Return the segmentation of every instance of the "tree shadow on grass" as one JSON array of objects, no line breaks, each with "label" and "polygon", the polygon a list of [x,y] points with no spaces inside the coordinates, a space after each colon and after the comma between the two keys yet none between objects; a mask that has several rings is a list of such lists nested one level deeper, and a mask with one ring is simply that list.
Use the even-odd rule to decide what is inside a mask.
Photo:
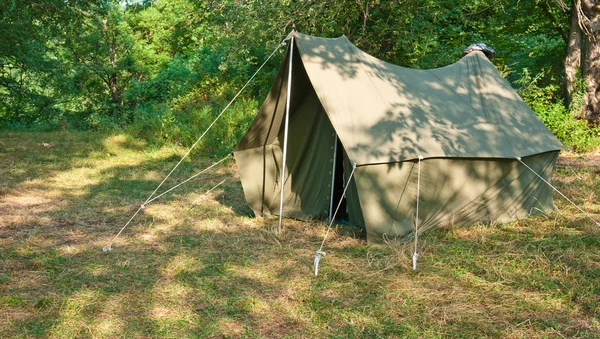
[{"label": "tree shadow on grass", "polygon": [[[0,172],[3,178],[0,182],[0,188],[14,188],[23,183],[30,180],[50,178],[63,171],[69,170],[75,166],[80,166],[84,167],[90,164],[81,161],[87,159],[93,160],[107,158],[115,155],[115,150],[110,148],[117,147],[123,149],[136,150],[141,151],[146,145],[127,136],[109,136],[94,132],[78,133],[52,132],[42,133],[6,132],[0,135]],[[107,139],[116,139],[107,144]]]},{"label": "tree shadow on grass", "polygon": [[214,200],[221,202],[225,206],[229,207],[236,215],[249,217],[254,216],[253,212],[246,202],[243,191],[241,182],[240,181],[236,174],[235,176],[226,182],[223,186],[222,190],[214,196]]},{"label": "tree shadow on grass", "polygon": [[[32,263],[28,269],[45,271],[45,280],[12,293],[27,295],[36,286],[42,299],[35,297],[31,302],[47,317],[46,322],[20,322],[18,328],[32,330],[35,326],[50,325],[41,335],[85,335],[90,327],[97,336],[109,325],[116,329],[115,336],[173,337],[177,336],[220,337],[225,336],[312,337],[320,335],[404,336],[415,337],[422,331],[437,333],[482,335],[494,337],[503,333],[503,321],[513,325],[529,320],[531,328],[545,329],[556,325],[566,334],[571,333],[560,326],[586,318],[567,312],[565,307],[552,301],[562,299],[562,294],[534,286],[523,289],[520,283],[502,285],[510,272],[499,275],[482,259],[490,256],[489,246],[483,246],[478,241],[454,237],[439,245],[453,249],[425,259],[420,276],[396,268],[381,274],[375,266],[369,268],[365,260],[365,251],[380,251],[383,257],[392,254],[381,247],[349,246],[344,236],[335,237],[328,242],[329,256],[322,261],[321,277],[313,279],[310,264],[319,239],[309,241],[312,233],[299,223],[287,226],[288,237],[279,239],[280,247],[265,229],[268,225],[255,225],[249,230],[235,223],[236,217],[230,222],[215,221],[198,224],[189,219],[184,219],[148,240],[143,235],[151,230],[142,225],[135,226],[111,253],[102,256],[97,247],[92,246],[70,255],[63,248],[13,259]],[[539,271],[518,270],[524,280],[544,281]],[[488,241],[496,243],[523,236],[522,231]],[[360,267],[349,267],[344,263],[353,255]],[[536,257],[523,257],[516,264],[526,264]],[[528,237],[524,237],[514,248],[528,243]],[[495,268],[514,264],[510,262],[496,263]],[[156,225],[169,222],[165,220],[153,220]],[[585,325],[577,325],[578,330],[586,331]],[[362,327],[352,326],[352,322],[359,323]],[[409,281],[398,286],[398,281]],[[514,310],[507,313],[504,307]]]},{"label": "tree shadow on grass", "polygon": [[[559,333],[577,336],[577,331],[571,326],[578,327],[582,332],[591,334],[598,330],[598,312],[600,301],[597,297],[596,281],[600,275],[597,250],[600,246],[596,230],[590,227],[586,217],[569,218],[558,215],[556,219],[539,216],[528,222],[522,221],[504,225],[471,227],[428,234],[427,238],[432,243],[427,264],[435,263],[429,273],[443,278],[448,285],[464,294],[462,298],[475,298],[468,293],[478,290],[490,300],[489,311],[498,314],[500,309],[511,310],[511,314],[505,314],[505,321],[512,326],[527,323],[539,329],[556,329],[556,324],[566,324]],[[424,281],[427,288],[439,288],[440,281]]]},{"label": "tree shadow on grass", "polygon": [[[532,337],[552,336],[555,330],[564,335],[593,335],[599,326],[592,321],[597,318],[598,238],[581,218],[555,220],[541,218],[494,227],[458,228],[443,232],[429,232],[422,237],[423,254],[417,274],[393,261],[396,254],[390,247],[370,245],[341,231],[331,233],[325,246],[328,255],[322,258],[319,278],[313,276],[312,261],[324,235],[323,223],[286,219],[284,234],[274,234],[272,219],[253,219],[243,212],[245,203],[231,164],[208,174],[206,180],[193,181],[146,208],[116,242],[112,252],[104,254],[101,250],[158,182],[154,175],[163,174],[172,164],[173,154],[143,157],[143,161],[105,166],[91,162],[96,180],[79,189],[55,188],[56,178],[75,174],[72,165],[54,167],[47,175],[47,193],[42,182],[10,185],[23,197],[41,195],[46,201],[35,208],[16,210],[15,214],[28,219],[11,221],[0,237],[0,313],[7,321],[0,326],[5,336],[64,337],[327,337],[509,336],[520,331]],[[178,182],[211,162],[208,158],[184,163],[172,180]],[[229,180],[194,208],[190,203],[224,178]],[[596,192],[596,186],[582,187],[576,201]],[[3,204],[14,207],[18,202],[6,200],[17,193],[3,194]]]}]

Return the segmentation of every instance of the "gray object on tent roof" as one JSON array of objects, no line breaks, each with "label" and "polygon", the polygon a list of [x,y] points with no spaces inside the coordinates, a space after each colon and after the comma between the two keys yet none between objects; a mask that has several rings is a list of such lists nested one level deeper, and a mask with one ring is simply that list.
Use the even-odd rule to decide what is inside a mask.
[{"label": "gray object on tent roof", "polygon": [[492,48],[483,43],[477,43],[469,46],[464,50],[463,55],[464,56],[465,56],[475,51],[479,51],[483,52],[486,56],[490,60],[495,57],[496,51]]},{"label": "gray object on tent roof", "polygon": [[[559,151],[565,148],[535,115],[481,52],[470,53],[454,64],[437,69],[417,70],[397,66],[377,59],[360,50],[344,37],[328,39],[292,32],[295,46],[289,46],[271,90],[251,126],[234,151],[246,199],[257,216],[279,212],[279,192],[284,187],[283,215],[300,219],[327,218],[331,200],[338,201],[339,196],[331,196],[332,175],[335,185],[346,184],[353,163],[358,164],[346,194],[347,211],[350,221],[365,228],[369,242],[380,242],[387,238],[404,237],[414,229],[417,172],[415,163],[422,154],[419,223],[419,231],[456,224],[511,221],[554,208],[552,189],[516,160],[517,156],[550,182]],[[288,151],[286,163],[282,165],[283,122],[287,92],[289,54],[293,52]],[[336,135],[339,141],[337,169],[332,171]],[[285,166],[286,172],[284,184],[280,182],[281,171]]]}]

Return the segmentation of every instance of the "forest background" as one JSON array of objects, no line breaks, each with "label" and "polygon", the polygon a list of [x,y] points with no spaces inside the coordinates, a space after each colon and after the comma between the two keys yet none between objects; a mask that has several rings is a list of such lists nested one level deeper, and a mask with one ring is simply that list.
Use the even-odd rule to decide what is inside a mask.
[{"label": "forest background", "polygon": [[[577,151],[587,151],[600,145],[600,6],[590,0],[497,0],[421,0],[399,1],[355,0],[262,1],[122,0],[7,0],[0,3],[0,129],[16,131],[88,130],[128,132],[155,145],[174,143],[190,146],[294,26],[301,32],[324,37],[345,36],[364,51],[386,61],[403,66],[422,69],[445,66],[459,60],[465,47],[473,43],[483,42],[496,49],[495,65],[541,119],[565,145]],[[284,50],[280,49],[205,139],[202,151],[209,153],[228,153],[249,125],[276,75]]]}]

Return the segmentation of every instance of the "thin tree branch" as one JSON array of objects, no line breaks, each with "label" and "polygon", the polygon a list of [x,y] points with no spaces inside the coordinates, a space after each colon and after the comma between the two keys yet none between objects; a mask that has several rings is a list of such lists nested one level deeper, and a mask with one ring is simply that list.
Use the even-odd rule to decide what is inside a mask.
[{"label": "thin tree branch", "polygon": [[564,42],[568,44],[568,36],[567,32],[554,23],[557,22],[556,18],[553,16],[549,9],[545,4],[541,3],[537,3],[537,7],[540,8],[543,13],[549,20],[554,29],[555,29],[562,38]]}]

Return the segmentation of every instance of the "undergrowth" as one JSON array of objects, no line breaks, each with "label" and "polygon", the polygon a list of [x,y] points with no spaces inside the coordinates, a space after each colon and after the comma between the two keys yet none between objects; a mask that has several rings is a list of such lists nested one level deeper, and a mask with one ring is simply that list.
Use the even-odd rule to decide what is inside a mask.
[{"label": "undergrowth", "polygon": [[579,118],[584,101],[583,98],[585,88],[581,82],[576,86],[572,101],[567,108],[564,103],[556,97],[556,93],[561,89],[556,85],[550,85],[543,87],[538,86],[539,77],[533,77],[525,68],[521,79],[516,82],[521,85],[518,91],[524,100],[546,126],[564,145],[573,150],[579,152],[586,152],[598,147],[600,144],[600,126],[596,125],[592,125],[585,120]]}]

